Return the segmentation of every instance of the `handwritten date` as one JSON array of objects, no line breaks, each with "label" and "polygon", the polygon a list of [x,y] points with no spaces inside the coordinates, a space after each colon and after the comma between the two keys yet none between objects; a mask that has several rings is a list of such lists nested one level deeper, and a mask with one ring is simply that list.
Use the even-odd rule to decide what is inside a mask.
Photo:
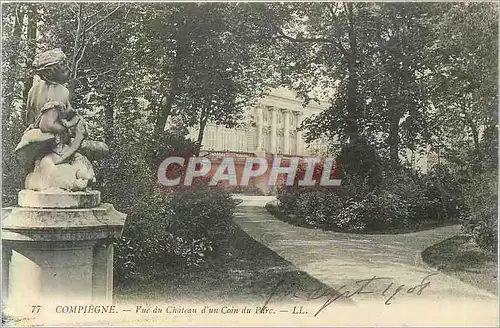
[{"label": "handwritten date", "polygon": [[[301,294],[300,289],[295,281],[290,281],[286,279],[281,279],[274,287],[271,293],[264,303],[264,309],[270,301],[279,294],[284,295],[291,295],[298,298],[304,298],[308,301],[316,300],[320,299],[325,301],[313,316],[316,316],[336,301],[354,298],[356,295],[369,294],[378,294],[385,299],[384,304],[391,305],[394,298],[399,294],[410,294],[421,295],[424,290],[432,283],[428,279],[438,273],[433,273],[424,277],[419,284],[415,285],[395,284],[392,277],[380,277],[374,276],[370,278],[358,280],[351,286],[343,285],[336,289],[322,286],[318,288],[311,290]],[[374,281],[384,281],[384,288],[373,288]]]}]

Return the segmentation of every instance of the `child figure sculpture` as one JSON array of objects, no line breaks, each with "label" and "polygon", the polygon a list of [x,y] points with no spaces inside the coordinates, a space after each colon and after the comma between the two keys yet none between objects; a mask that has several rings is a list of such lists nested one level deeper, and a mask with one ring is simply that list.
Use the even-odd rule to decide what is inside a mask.
[{"label": "child figure sculpture", "polygon": [[59,48],[37,55],[33,64],[41,80],[30,89],[27,102],[27,120],[29,125],[16,149],[16,154],[19,162],[31,170],[25,181],[25,189],[41,191],[54,190],[83,191],[89,188],[95,180],[95,176],[92,165],[87,157],[80,153],[101,155],[107,152],[107,145],[97,142],[86,142],[87,132],[83,118],[74,111],[69,101],[69,90],[62,84],[67,82],[69,77],[66,62],[66,56]]}]

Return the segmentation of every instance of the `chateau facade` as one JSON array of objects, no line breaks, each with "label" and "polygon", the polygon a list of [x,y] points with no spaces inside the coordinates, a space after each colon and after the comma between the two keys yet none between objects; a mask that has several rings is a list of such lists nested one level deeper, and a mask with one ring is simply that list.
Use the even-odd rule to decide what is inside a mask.
[{"label": "chateau facade", "polygon": [[[210,158],[220,158],[226,156],[244,157],[249,156],[265,156],[271,158],[275,155],[286,157],[296,156],[301,157],[325,157],[326,149],[326,142],[319,142],[305,143],[303,131],[298,131],[299,126],[305,118],[315,115],[327,108],[327,104],[320,104],[313,102],[304,107],[302,102],[293,91],[283,88],[272,89],[268,95],[258,100],[257,104],[246,113],[247,120],[240,127],[234,128],[228,128],[208,122],[205,128],[201,154],[210,154]],[[427,149],[422,153],[407,150],[400,156],[402,161],[410,164],[410,166],[425,173],[438,162],[436,155]],[[198,135],[198,127],[189,128],[189,135],[192,140],[196,140]]]},{"label": "chateau facade", "polygon": [[[260,99],[255,106],[246,113],[247,119],[241,127],[229,128],[211,123],[207,123],[204,133],[202,148],[203,153],[246,153],[289,156],[312,156],[325,149],[325,145],[318,143],[307,144],[304,140],[303,132],[297,129],[305,118],[319,113],[326,107],[313,103],[304,107],[301,102],[292,91],[283,88],[279,88],[271,91],[267,96]],[[189,130],[189,136],[195,141],[199,130],[195,127]]]}]

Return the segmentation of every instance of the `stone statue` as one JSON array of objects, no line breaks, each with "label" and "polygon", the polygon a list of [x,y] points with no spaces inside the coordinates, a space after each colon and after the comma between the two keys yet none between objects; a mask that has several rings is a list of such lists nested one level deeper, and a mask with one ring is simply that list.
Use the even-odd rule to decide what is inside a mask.
[{"label": "stone statue", "polygon": [[70,103],[69,90],[63,85],[69,80],[69,71],[64,53],[59,48],[36,55],[33,65],[40,79],[29,91],[27,103],[27,121],[29,125],[16,148],[16,156],[20,164],[27,168],[29,172],[25,181],[25,188],[29,190],[42,191],[60,190],[71,191],[84,191],[90,188],[95,179],[94,171],[90,160],[100,158],[108,154],[108,148],[103,142],[85,140],[88,135],[84,119],[73,109]]}]

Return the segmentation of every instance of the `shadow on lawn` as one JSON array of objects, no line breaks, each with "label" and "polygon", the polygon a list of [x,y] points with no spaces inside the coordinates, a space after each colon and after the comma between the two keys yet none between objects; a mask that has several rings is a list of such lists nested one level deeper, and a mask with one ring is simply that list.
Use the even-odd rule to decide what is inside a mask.
[{"label": "shadow on lawn", "polygon": [[471,242],[469,237],[464,235],[457,235],[429,247],[422,252],[422,258],[426,264],[448,274],[456,277],[465,282],[495,294],[498,294],[498,264],[497,255],[479,248]]}]

